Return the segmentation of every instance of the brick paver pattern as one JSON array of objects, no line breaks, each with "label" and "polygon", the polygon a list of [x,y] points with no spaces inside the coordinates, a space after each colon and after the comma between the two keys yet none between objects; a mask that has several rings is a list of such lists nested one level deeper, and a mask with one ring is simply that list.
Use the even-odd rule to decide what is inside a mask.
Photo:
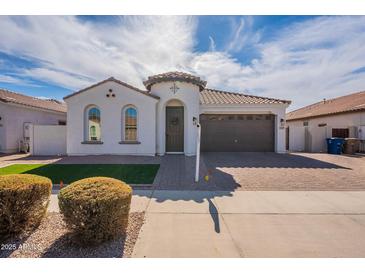
[{"label": "brick paver pattern", "polygon": [[98,164],[105,164],[109,163],[118,164],[161,164],[153,185],[153,189],[178,190],[224,190],[228,191],[261,190],[265,191],[318,190],[365,190],[365,156],[336,155],[303,153],[282,154],[270,153],[202,153],[200,172],[200,183],[194,183],[195,158],[181,155],[169,155],[152,157],[136,156],[118,156],[112,155],[90,156],[38,157],[20,154],[0,156],[0,167],[14,163],[50,163],[75,164],[79,163]]}]

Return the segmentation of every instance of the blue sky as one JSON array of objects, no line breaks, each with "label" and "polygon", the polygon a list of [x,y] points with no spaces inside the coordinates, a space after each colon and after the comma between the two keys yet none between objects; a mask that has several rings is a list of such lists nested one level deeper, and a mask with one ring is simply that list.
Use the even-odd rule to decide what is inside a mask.
[{"label": "blue sky", "polygon": [[142,81],[149,75],[174,70],[179,70],[196,74],[208,81],[208,87],[213,88],[292,100],[291,110],[317,101],[365,89],[365,16],[179,16],[20,16],[16,17],[0,16],[0,87],[34,96],[60,99],[67,94],[112,76],[143,89]]}]

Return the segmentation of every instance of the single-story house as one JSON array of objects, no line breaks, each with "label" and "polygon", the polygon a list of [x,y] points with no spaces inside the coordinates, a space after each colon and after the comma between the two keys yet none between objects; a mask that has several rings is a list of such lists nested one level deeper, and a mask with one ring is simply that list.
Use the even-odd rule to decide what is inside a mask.
[{"label": "single-story house", "polygon": [[286,117],[287,127],[287,137],[288,141],[287,146],[290,151],[323,152],[327,151],[326,139],[331,137],[352,138],[358,138],[365,141],[365,91],[363,91],[332,99],[324,100],[288,113]]},{"label": "single-story house", "polygon": [[145,91],[114,78],[109,78],[86,88],[64,97],[67,107],[67,155],[103,154],[152,155],[162,155],[169,153],[195,155],[197,142],[197,121],[201,123],[201,151],[234,151],[285,152],[285,112],[291,101],[256,96],[234,92],[229,92],[206,88],[206,82],[197,76],[181,72],[169,72],[148,77],[144,83]]},{"label": "single-story house", "polygon": [[12,153],[17,152],[21,149],[22,143],[26,145],[30,138],[29,126],[33,124],[44,125],[66,125],[66,105],[63,103],[53,99],[47,100],[32,97],[9,91],[10,90],[0,89],[0,153]]}]

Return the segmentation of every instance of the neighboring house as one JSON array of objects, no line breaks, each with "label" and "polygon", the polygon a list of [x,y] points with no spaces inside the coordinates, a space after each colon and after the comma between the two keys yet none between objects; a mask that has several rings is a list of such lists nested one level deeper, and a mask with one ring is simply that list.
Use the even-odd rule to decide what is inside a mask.
[{"label": "neighboring house", "polygon": [[330,137],[355,138],[365,139],[365,91],[363,91],[332,99],[322,101],[299,109],[288,113],[286,117],[287,123],[288,147],[290,151],[322,152],[327,150],[326,139]]},{"label": "neighboring house", "polygon": [[55,125],[66,124],[66,106],[65,104],[55,100],[45,100],[20,94],[6,90],[0,88],[0,153],[11,153],[19,151],[20,143],[29,141],[29,124],[50,125]]},{"label": "neighboring house", "polygon": [[146,90],[141,90],[114,78],[110,78],[67,96],[64,99],[67,105],[67,154],[72,155],[101,154],[160,155],[167,153],[176,153],[188,155],[196,155],[197,127],[195,121],[200,121],[202,128],[201,151],[244,151],[285,152],[285,113],[290,101],[216,90],[206,88],[206,82],[199,78],[190,74],[179,72],[170,72],[149,77],[144,83]]}]

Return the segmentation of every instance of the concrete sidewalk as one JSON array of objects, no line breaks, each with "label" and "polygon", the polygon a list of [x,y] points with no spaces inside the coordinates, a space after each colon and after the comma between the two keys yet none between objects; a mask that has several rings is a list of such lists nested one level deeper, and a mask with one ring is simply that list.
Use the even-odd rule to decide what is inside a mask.
[{"label": "concrete sidewalk", "polygon": [[154,191],[146,209],[146,221],[142,229],[133,252],[133,257],[365,257],[365,192],[317,192],[295,191],[244,192],[172,191]]}]

